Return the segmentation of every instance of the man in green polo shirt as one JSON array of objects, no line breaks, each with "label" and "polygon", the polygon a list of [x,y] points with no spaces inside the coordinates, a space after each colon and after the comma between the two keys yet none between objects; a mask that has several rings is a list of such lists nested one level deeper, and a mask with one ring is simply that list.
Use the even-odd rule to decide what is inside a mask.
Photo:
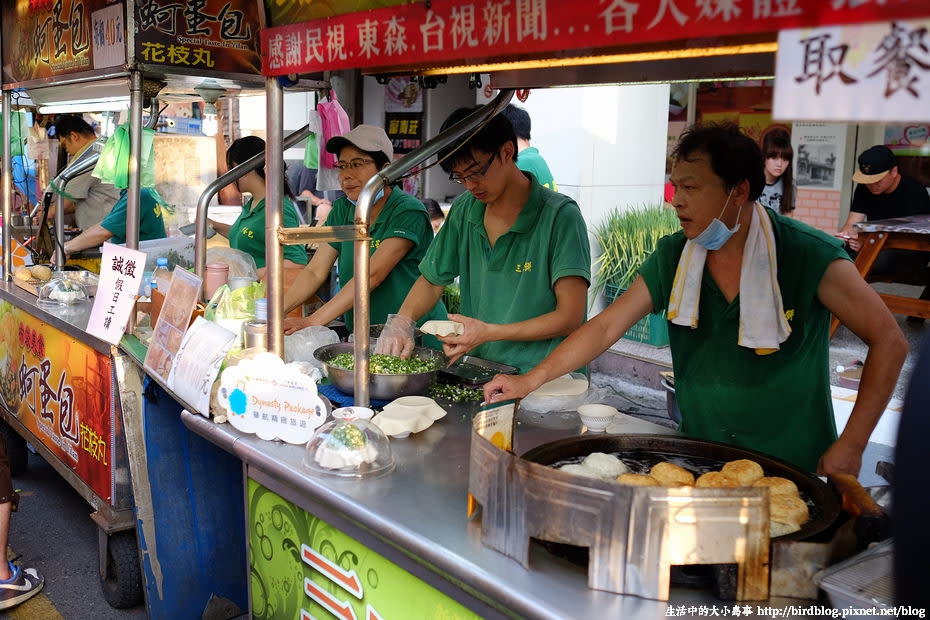
[{"label": "man in green polo shirt", "polygon": [[[460,278],[462,314],[449,314],[449,319],[464,324],[464,334],[441,338],[446,355],[453,361],[466,353],[527,370],[544,358],[565,336],[585,321],[586,292],[590,281],[590,255],[586,227],[577,204],[570,198],[547,189],[516,166],[517,144],[513,127],[503,114],[498,114],[466,141],[451,145],[439,153],[442,168],[468,189],[454,201],[443,226],[420,264],[420,275],[397,314],[391,316],[377,344],[378,351],[408,356],[413,344],[408,328],[441,298],[445,286]],[[475,109],[458,109],[442,124],[443,131],[472,113]]]},{"label": "man in green polo shirt", "polygon": [[[691,436],[735,445],[773,455],[812,472],[859,474],[864,448],[892,393],[907,350],[907,342],[891,313],[876,292],[862,279],[837,240],[816,229],[756,204],[764,186],[763,159],[758,143],[733,124],[696,126],[683,133],[673,155],[674,206],[683,229],[662,239],[628,290],[597,316],[586,323],[529,373],[516,377],[498,375],[483,388],[488,402],[521,397],[546,382],[598,356],[647,313],[669,309],[669,336],[682,431]],[[829,382],[829,329],[832,312],[869,347],[857,398],[845,428],[837,435]]]},{"label": "man in green polo shirt", "polygon": [[545,160],[536,148],[530,145],[531,133],[531,119],[527,111],[512,104],[508,104],[503,113],[510,121],[514,128],[517,137],[518,153],[516,164],[519,169],[533,174],[538,182],[547,188],[558,191],[554,178]]},{"label": "man in green polo shirt", "polygon": [[[99,247],[105,241],[121,244],[126,242],[126,229],[127,189],[120,192],[120,198],[102,221],[85,230],[78,236],[63,245],[66,256],[85,249]],[[167,237],[162,214],[168,206],[153,188],[142,188],[140,195],[140,218],[139,241]]]}]

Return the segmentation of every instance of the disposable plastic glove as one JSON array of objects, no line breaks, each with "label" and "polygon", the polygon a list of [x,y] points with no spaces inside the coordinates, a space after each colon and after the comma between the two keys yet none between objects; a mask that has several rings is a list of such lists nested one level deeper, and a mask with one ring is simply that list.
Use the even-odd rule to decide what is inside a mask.
[{"label": "disposable plastic glove", "polygon": [[414,336],[415,322],[400,314],[389,314],[375,347],[375,353],[392,355],[407,359],[414,350]]}]

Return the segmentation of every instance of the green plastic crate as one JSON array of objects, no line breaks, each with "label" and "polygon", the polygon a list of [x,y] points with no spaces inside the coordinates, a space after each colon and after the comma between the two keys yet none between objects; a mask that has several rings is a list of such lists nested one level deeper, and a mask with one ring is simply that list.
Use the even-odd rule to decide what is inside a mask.
[{"label": "green plastic crate", "polygon": [[[669,346],[668,325],[664,309],[662,312],[657,314],[651,313],[644,317],[636,323],[624,334],[623,338],[659,347]],[[608,284],[605,289],[608,300],[612,301],[626,290]]]}]

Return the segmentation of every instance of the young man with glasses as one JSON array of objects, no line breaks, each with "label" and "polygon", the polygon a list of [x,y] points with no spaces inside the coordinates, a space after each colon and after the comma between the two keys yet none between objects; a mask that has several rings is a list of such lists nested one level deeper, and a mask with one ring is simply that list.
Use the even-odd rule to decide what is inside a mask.
[{"label": "young man with glasses", "polygon": [[[371,205],[370,320],[372,324],[384,323],[389,313],[395,311],[419,275],[418,266],[433,238],[433,232],[429,216],[423,203],[396,187],[385,187]],[[331,138],[326,145],[327,152],[336,154],[340,185],[345,195],[335,200],[324,226],[351,225],[354,221],[356,203],[365,184],[394,159],[392,143],[382,128],[369,125],[359,125],[345,135]],[[309,317],[286,318],[284,328],[286,335],[310,325],[324,325],[344,315],[349,332],[353,329],[353,309],[354,241],[320,244],[312,258],[285,293],[284,306],[288,312],[312,297],[324,282],[337,260],[341,290]],[[445,319],[446,311],[443,303],[434,301],[422,319]],[[438,341],[432,340],[433,347],[439,348]]]},{"label": "young man with glasses", "polygon": [[[440,231],[420,265],[420,275],[397,314],[392,316],[377,344],[377,351],[408,356],[413,346],[410,325],[440,298],[446,285],[460,278],[462,312],[448,317],[464,325],[464,333],[441,338],[446,355],[453,361],[466,353],[482,358],[518,367],[522,372],[533,367],[585,320],[586,293],[590,280],[590,253],[586,227],[579,208],[572,199],[541,186],[533,176],[516,167],[517,143],[513,126],[503,114],[498,114],[472,135],[439,152],[441,167],[468,190],[456,198]],[[475,109],[462,108],[453,113],[442,125],[443,131],[472,113]]]}]

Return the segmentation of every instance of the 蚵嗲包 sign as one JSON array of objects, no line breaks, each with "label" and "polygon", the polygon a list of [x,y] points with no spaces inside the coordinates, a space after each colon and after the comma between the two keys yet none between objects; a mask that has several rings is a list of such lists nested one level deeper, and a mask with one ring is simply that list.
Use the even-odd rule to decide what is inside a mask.
[{"label": "\u86b5\u55f2\u5305 sign", "polygon": [[773,117],[777,119],[852,121],[927,121],[930,105],[930,18],[919,20],[888,21],[861,25],[789,30],[779,33],[774,94]]},{"label": "\u86b5\u55f2\u5305 sign", "polygon": [[733,35],[773,32],[783,29],[930,16],[927,0],[896,0],[892,8],[883,0],[775,0],[692,2],[673,0],[651,3],[617,0],[580,4],[572,0],[490,0],[484,3],[467,3],[451,0],[434,0],[429,3],[415,3],[344,14],[311,21],[268,28],[261,32],[262,73],[271,76],[352,68],[369,69],[395,67],[510,61],[523,57],[569,56],[602,54],[626,45]]},{"label": "\u86b5\u55f2\u5305 sign", "polygon": [[53,454],[103,499],[111,501],[113,490],[113,429],[111,358],[4,300],[0,305],[0,396],[3,406]]}]

